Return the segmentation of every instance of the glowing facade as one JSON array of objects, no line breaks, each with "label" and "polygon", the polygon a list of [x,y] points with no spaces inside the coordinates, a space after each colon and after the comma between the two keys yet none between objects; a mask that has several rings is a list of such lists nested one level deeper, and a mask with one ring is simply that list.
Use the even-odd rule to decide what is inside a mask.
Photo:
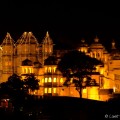
[{"label": "glowing facade", "polygon": [[[39,85],[40,83],[40,89],[31,94],[35,94],[39,96],[44,96],[42,95],[51,96],[66,96],[79,97],[79,93],[78,93],[73,85],[69,87],[64,87],[63,84],[64,80],[65,82],[65,78],[63,78],[61,72],[56,69],[59,61],[62,55],[68,51],[66,50],[54,50],[54,45],[52,40],[50,37],[48,31],[46,34],[41,43],[39,43],[35,36],[34,36],[32,32],[24,32],[19,39],[15,42],[12,38],[8,32],[7,35],[6,35],[0,47],[0,83],[3,82],[7,81],[8,77],[14,73],[15,73],[23,77],[27,74],[31,73],[35,73],[36,77],[40,80]],[[91,45],[89,45],[84,41],[86,40],[81,40],[81,44],[77,50],[84,52],[92,57],[94,57],[102,61],[103,61],[104,65],[102,66],[97,66],[97,68],[95,72],[90,76],[94,79],[99,83],[99,87],[88,87],[82,91],[83,93],[83,98],[86,98],[98,100],[107,100],[112,97],[113,93],[119,93],[120,91],[120,54],[117,50],[115,46],[115,41],[112,42],[112,49],[111,47],[112,52],[108,53],[104,46],[100,43],[99,44],[99,39],[96,37]]]}]

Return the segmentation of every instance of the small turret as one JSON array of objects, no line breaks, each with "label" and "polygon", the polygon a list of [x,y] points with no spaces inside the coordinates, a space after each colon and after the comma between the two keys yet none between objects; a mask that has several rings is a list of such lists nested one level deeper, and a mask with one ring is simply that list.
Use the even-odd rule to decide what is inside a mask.
[{"label": "small turret", "polygon": [[2,53],[1,57],[2,59],[1,60],[2,64],[1,68],[2,66],[2,78],[3,80],[7,80],[9,76],[13,74],[14,72],[14,41],[11,36],[10,33],[7,32],[7,33],[1,45],[2,49]]},{"label": "small turret", "polygon": [[79,44],[78,51],[79,51],[87,53],[88,51],[88,44],[86,43],[84,38],[82,38],[81,41],[80,46]]},{"label": "small turret", "polygon": [[53,54],[53,44],[54,46],[52,39],[51,39],[49,34],[48,31],[47,31],[45,36],[42,42],[42,59],[43,57],[42,63],[44,63],[44,60]]},{"label": "small turret", "polygon": [[115,42],[116,41],[112,40],[112,48],[110,49],[116,49]]}]

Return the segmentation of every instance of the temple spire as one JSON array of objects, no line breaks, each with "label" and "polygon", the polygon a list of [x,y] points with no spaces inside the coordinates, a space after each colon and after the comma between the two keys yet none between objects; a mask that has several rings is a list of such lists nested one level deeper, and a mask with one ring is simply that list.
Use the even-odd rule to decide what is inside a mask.
[{"label": "temple spire", "polygon": [[83,37],[81,40],[82,43],[85,43],[85,39]]},{"label": "temple spire", "polygon": [[94,39],[95,42],[99,42],[99,39],[97,35],[96,36]]},{"label": "temple spire", "polygon": [[32,32],[24,32],[21,37],[17,40],[16,44],[29,44],[33,43],[38,44],[38,42],[36,38],[33,34]]},{"label": "temple spire", "polygon": [[26,33],[25,31],[17,41],[16,44],[21,44],[25,39],[27,35],[27,31]]},{"label": "temple spire", "polygon": [[115,42],[116,41],[112,40],[112,49],[116,49]]},{"label": "temple spire", "polygon": [[51,40],[49,33],[47,32],[49,31],[47,31],[45,36],[43,40],[42,39],[42,43],[49,44],[53,44],[52,38]]},{"label": "temple spire", "polygon": [[46,35],[46,37],[49,37],[49,34],[47,30]]},{"label": "temple spire", "polygon": [[3,46],[4,45],[14,45],[14,42],[10,34],[10,33],[7,32],[7,33],[1,45]]}]

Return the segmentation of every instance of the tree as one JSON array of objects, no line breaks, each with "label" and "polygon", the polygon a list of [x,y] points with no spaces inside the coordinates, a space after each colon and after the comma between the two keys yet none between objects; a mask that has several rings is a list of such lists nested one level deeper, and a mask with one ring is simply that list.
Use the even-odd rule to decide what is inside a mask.
[{"label": "tree", "polygon": [[4,97],[5,96],[7,95],[8,97],[9,95],[10,101],[11,99],[15,107],[17,105],[18,107],[18,103],[20,105],[23,101],[24,100],[26,95],[24,89],[24,83],[21,78],[21,77],[16,74],[14,74],[12,75],[7,79],[9,80],[5,82],[0,84],[0,95]]},{"label": "tree", "polygon": [[[66,82],[65,80],[64,85],[69,86],[71,84],[75,84],[76,89],[79,93],[81,99],[82,97],[82,89],[87,86],[93,85],[97,85],[96,81],[91,79],[91,73],[96,70],[96,65],[102,64],[102,62],[94,58],[92,58],[84,53],[79,51],[73,50],[75,51],[71,51],[65,54],[64,55],[61,59],[61,60],[58,64],[58,68],[62,73],[65,78],[66,76]],[[71,78],[73,78],[73,79],[71,83]]]},{"label": "tree", "polygon": [[16,91],[20,91],[24,89],[24,86],[23,88],[24,84],[21,77],[16,74],[13,74],[13,75],[9,77],[7,83],[9,87]]},{"label": "tree", "polygon": [[21,77],[16,74],[11,75],[8,79],[9,80],[0,84],[0,88],[3,94],[5,93],[10,95],[13,96],[16,94],[16,95],[20,93],[23,89],[23,80],[22,82]]},{"label": "tree", "polygon": [[35,76],[34,74],[28,74],[24,80],[24,84],[27,92],[29,93],[29,90],[33,91],[32,92],[39,89],[39,81]]}]

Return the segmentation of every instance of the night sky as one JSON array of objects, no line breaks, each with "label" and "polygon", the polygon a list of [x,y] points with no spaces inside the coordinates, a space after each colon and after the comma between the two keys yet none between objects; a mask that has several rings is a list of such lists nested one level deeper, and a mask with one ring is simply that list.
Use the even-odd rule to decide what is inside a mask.
[{"label": "night sky", "polygon": [[54,2],[50,0],[48,1],[44,0],[41,2],[36,0],[32,1],[26,0],[22,0],[14,2],[11,0],[7,0],[0,4],[0,39],[2,40],[7,32],[10,32],[11,35],[15,41],[21,36],[24,31],[32,31],[35,36],[41,41],[43,38],[47,30],[49,31],[50,35],[54,42],[58,42],[65,43],[71,45],[75,44],[79,44],[81,39],[85,38],[88,43],[92,43],[94,38],[96,35],[100,38],[100,42],[107,46],[111,47],[110,43],[114,38],[116,42],[117,40],[117,45],[120,46],[120,8],[118,3],[108,2],[109,3],[94,2],[90,2],[88,3],[87,1],[81,2],[80,1],[76,2],[75,1],[63,2],[54,1]]}]

